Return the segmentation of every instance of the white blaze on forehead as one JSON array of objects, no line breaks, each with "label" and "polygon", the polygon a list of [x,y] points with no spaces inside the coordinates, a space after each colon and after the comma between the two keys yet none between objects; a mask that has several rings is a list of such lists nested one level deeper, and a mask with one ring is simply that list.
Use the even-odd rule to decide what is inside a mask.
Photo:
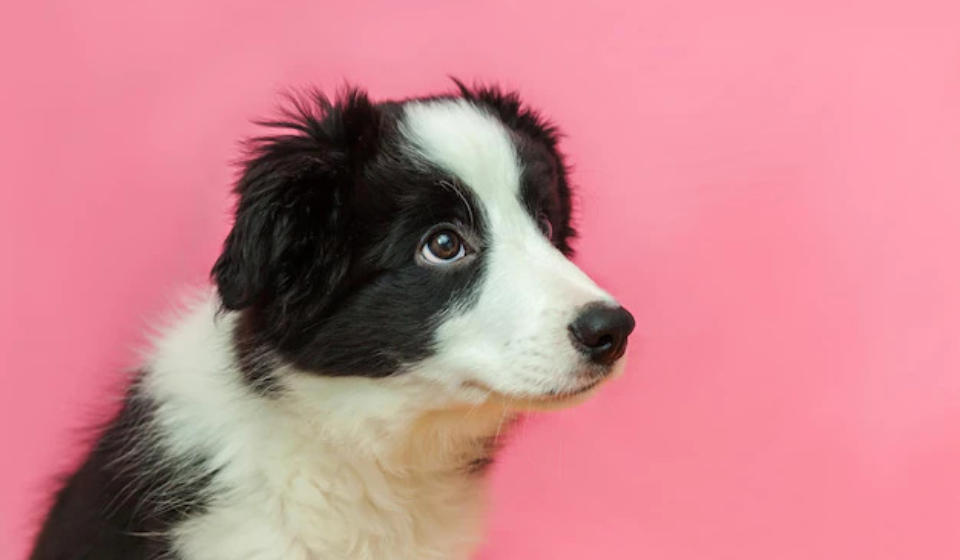
[{"label": "white blaze on forehead", "polygon": [[496,117],[464,99],[414,102],[406,106],[401,128],[404,134],[416,147],[421,156],[455,176],[473,191],[487,209],[496,208],[502,211],[509,209],[523,212],[519,197],[522,168],[514,143],[507,129]]}]

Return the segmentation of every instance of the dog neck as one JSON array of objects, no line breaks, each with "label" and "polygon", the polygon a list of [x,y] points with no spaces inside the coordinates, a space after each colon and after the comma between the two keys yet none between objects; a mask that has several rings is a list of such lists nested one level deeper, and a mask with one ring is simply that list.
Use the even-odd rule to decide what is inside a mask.
[{"label": "dog neck", "polygon": [[[292,370],[275,372],[279,385],[266,394],[252,388],[240,370],[233,333],[236,316],[219,315],[215,298],[200,303],[157,340],[155,351],[136,390],[157,405],[152,427],[171,465],[180,462],[203,469],[193,477],[209,480],[210,505],[202,515],[190,518],[171,530],[176,548],[189,558],[211,558],[209,551],[234,550],[234,557],[261,559],[363,558],[402,559],[437,557],[466,560],[479,541],[482,523],[484,477],[480,476],[512,414],[501,406],[483,402],[475,406],[437,406],[444,401],[439,389],[396,378],[326,377]],[[282,542],[279,554],[267,545]]]},{"label": "dog neck", "polygon": [[514,413],[503,406],[491,402],[438,406],[446,396],[440,389],[421,383],[411,383],[401,377],[384,379],[371,379],[355,377],[326,377],[289,372],[283,375],[286,389],[275,404],[291,425],[299,427],[303,439],[325,444],[352,459],[373,458],[385,469],[394,473],[419,473],[436,475],[465,469],[469,471],[488,463],[501,437],[514,419]]},{"label": "dog neck", "polygon": [[223,448],[254,461],[265,442],[313,450],[322,449],[350,461],[372,460],[386,470],[398,474],[476,471],[488,463],[500,438],[515,416],[504,405],[487,402],[472,404],[452,404],[441,388],[399,376],[389,378],[329,377],[298,371],[282,366],[273,376],[278,385],[266,395],[247,384],[241,371],[234,333],[239,318],[234,314],[219,315],[215,297],[206,297],[156,341],[156,351],[149,363],[143,389],[161,406],[158,421],[174,453],[212,456],[212,469],[227,469],[236,463]]}]

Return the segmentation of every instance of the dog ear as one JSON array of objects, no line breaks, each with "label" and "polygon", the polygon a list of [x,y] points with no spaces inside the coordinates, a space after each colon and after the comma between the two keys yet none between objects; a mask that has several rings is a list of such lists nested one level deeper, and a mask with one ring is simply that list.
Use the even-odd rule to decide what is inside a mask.
[{"label": "dog ear", "polygon": [[[296,305],[308,295],[328,294],[345,275],[349,264],[349,245],[346,241],[354,179],[363,161],[376,147],[379,118],[377,109],[360,90],[349,90],[334,104],[318,92],[306,98],[290,97],[290,107],[283,112],[280,120],[259,123],[279,133],[253,139],[249,145],[249,155],[235,189],[238,198],[234,223],[211,274],[220,294],[223,307],[230,310],[277,304],[285,308]],[[309,288],[309,294],[293,287]]]}]

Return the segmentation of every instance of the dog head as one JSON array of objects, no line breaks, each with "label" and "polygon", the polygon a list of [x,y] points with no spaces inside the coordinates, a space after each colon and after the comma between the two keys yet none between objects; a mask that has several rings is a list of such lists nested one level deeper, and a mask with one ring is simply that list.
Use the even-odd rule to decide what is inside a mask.
[{"label": "dog head", "polygon": [[280,121],[263,123],[277,133],[254,140],[237,188],[236,220],[213,271],[224,309],[240,312],[237,341],[243,370],[251,382],[268,389],[277,363],[321,376],[406,377],[432,384],[455,400],[470,402],[495,394],[522,407],[569,402],[618,371],[634,322],[631,315],[568,260],[572,238],[570,188],[555,129],[511,94],[461,86],[458,94],[375,104],[363,93],[352,89],[332,103],[319,94],[295,102]]}]

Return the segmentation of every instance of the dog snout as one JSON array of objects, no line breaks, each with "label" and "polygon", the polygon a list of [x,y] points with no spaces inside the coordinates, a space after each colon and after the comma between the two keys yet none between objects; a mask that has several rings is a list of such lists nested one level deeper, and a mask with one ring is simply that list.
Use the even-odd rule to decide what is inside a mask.
[{"label": "dog snout", "polygon": [[569,326],[569,331],[574,344],[592,363],[609,366],[622,357],[626,350],[628,338],[635,326],[635,321],[631,313],[619,305],[604,303],[593,303],[586,306],[579,312],[576,318]]}]

